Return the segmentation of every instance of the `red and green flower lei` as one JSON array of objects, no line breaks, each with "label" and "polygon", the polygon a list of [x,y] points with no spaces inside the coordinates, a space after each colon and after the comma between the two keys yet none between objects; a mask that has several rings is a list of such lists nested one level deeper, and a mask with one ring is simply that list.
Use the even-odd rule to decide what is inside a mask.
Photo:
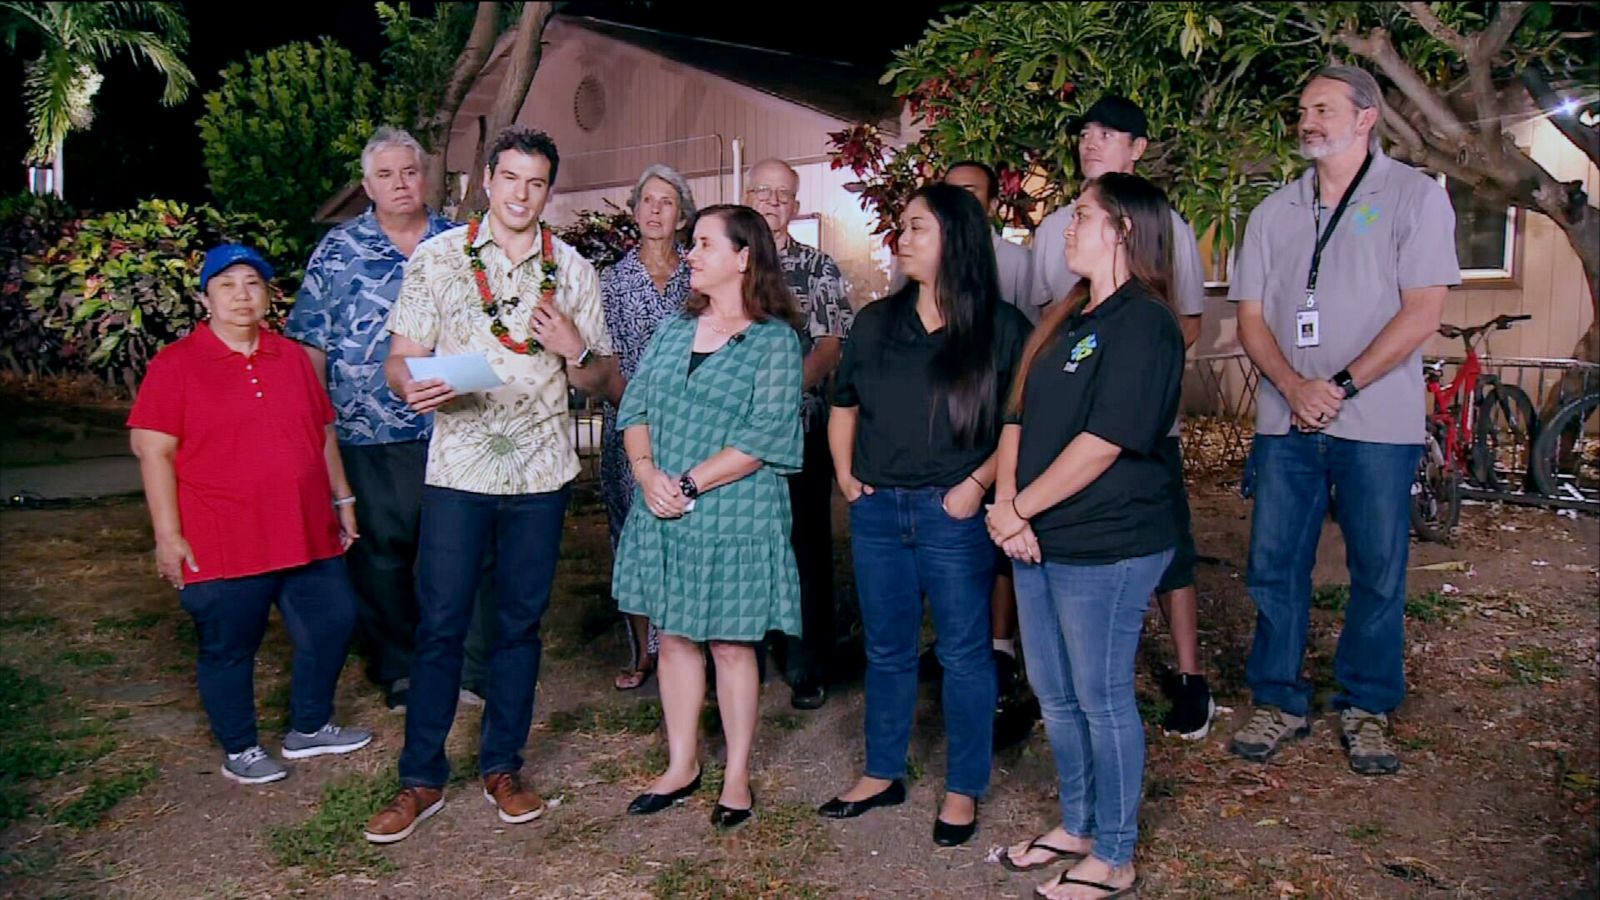
[{"label": "red and green flower lei", "polygon": [[[489,284],[486,269],[476,242],[483,221],[480,215],[470,220],[466,236],[465,249],[484,310],[491,320],[490,331],[504,347],[518,354],[533,355],[542,350],[542,346],[531,337],[525,341],[514,341],[501,317],[500,303],[495,298]],[[543,275],[540,285],[540,302],[553,303],[556,294],[558,265],[555,259],[551,229],[540,221],[541,245],[541,270]],[[514,298],[510,305],[518,305]]]}]

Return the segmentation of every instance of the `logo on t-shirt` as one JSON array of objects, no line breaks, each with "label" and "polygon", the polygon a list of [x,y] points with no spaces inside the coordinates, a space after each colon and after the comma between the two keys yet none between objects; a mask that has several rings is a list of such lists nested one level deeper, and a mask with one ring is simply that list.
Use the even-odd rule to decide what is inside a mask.
[{"label": "logo on t-shirt", "polygon": [[1064,366],[1062,370],[1070,374],[1076,372],[1080,363],[1092,355],[1098,346],[1096,334],[1091,333],[1079,341],[1073,348],[1069,356],[1069,360]]},{"label": "logo on t-shirt", "polygon": [[1363,235],[1369,232],[1372,226],[1379,221],[1379,211],[1368,204],[1364,203],[1354,211],[1354,229],[1356,234]]}]

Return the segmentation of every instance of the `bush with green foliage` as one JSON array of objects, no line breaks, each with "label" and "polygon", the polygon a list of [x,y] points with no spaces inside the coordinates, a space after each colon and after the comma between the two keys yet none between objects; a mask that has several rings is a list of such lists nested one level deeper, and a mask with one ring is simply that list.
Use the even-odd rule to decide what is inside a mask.
[{"label": "bush with green foliage", "polygon": [[325,38],[319,46],[298,41],[260,54],[252,54],[224,70],[222,86],[204,96],[206,110],[198,122],[211,192],[222,210],[278,220],[296,250],[309,252],[321,230],[311,219],[322,203],[360,174],[359,155],[379,119],[380,93],[372,66],[357,62],[348,50]]},{"label": "bush with green foliage", "polygon": [[77,348],[68,365],[132,389],[159,348],[188,333],[205,314],[197,299],[199,275],[205,251],[219,243],[240,241],[256,248],[274,265],[274,317],[284,315],[303,274],[304,258],[274,222],[245,214],[225,214],[207,206],[191,206],[174,201],[148,200],[132,209],[81,220],[65,238],[30,260],[26,274],[28,304],[40,315],[45,328],[57,333],[63,346]]},{"label": "bush with green foliage", "polygon": [[63,333],[45,327],[43,313],[27,303],[25,276],[27,257],[39,255],[75,228],[76,215],[70,206],[49,195],[18,194],[0,200],[0,335],[5,335],[0,347],[0,367],[18,374],[33,376],[53,374],[63,370],[65,361],[77,353],[77,348],[63,344]]}]

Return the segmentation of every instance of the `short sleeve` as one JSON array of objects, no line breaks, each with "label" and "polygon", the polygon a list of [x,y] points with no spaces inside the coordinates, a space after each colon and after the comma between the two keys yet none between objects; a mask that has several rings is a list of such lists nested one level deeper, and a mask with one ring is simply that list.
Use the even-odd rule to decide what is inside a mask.
[{"label": "short sleeve", "polygon": [[1054,281],[1069,281],[1064,254],[1064,238],[1062,233],[1069,216],[1070,205],[1048,215],[1035,230],[1032,249],[1031,274],[1032,286],[1030,292],[1032,304],[1041,309],[1061,299],[1066,293],[1065,289],[1058,291]]},{"label": "short sleeve", "polygon": [[1125,329],[1118,338],[1128,346],[1113,346],[1109,341],[1099,351],[1105,355],[1096,374],[1095,388],[1084,430],[1127,450],[1143,455],[1150,455],[1172,426],[1184,359],[1184,348],[1181,333],[1175,321],[1164,311],[1154,311],[1140,321],[1152,324],[1142,328],[1147,334]]},{"label": "short sleeve", "polygon": [[813,288],[808,334],[813,338],[830,337],[845,338],[853,321],[853,312],[848,301],[848,284],[836,262],[829,255],[821,254],[819,269],[812,284]]},{"label": "short sleeve", "polygon": [[181,439],[183,435],[183,415],[186,391],[180,363],[176,361],[170,351],[163,351],[152,360],[140,385],[126,424],[128,428],[158,431]]},{"label": "short sleeve", "polygon": [[855,383],[857,359],[863,336],[859,323],[855,333],[844,342],[840,363],[835,371],[829,398],[830,405],[837,407],[858,407],[861,401]]},{"label": "short sleeve", "polygon": [[568,258],[572,271],[569,282],[569,314],[586,344],[593,352],[603,356],[610,356],[615,353],[606,322],[604,308],[601,297],[600,282],[593,265],[572,250]]},{"label": "short sleeve", "polygon": [[[336,420],[336,413],[327,390],[318,378],[309,358],[302,352],[295,352],[300,360],[299,368],[315,408],[317,420],[325,424],[333,424]],[[298,350],[298,348],[289,347],[285,350]]]},{"label": "short sleeve", "polygon": [[660,348],[664,336],[671,328],[671,322],[664,322],[657,329],[644,350],[637,370],[625,388],[618,411],[615,428],[619,433],[629,427],[649,423],[649,403],[650,383],[659,364]]},{"label": "short sleeve", "polygon": [[389,333],[405,337],[431,349],[437,344],[440,324],[440,313],[429,282],[428,269],[433,256],[430,249],[421,249],[405,264],[400,292],[387,320],[386,329]]},{"label": "short sleeve", "polygon": [[732,428],[730,446],[760,460],[779,474],[791,474],[800,471],[803,454],[803,437],[800,410],[802,390],[802,358],[798,334],[786,326],[775,324],[766,329],[770,336],[763,342],[771,346],[763,364],[757,367],[751,406],[747,415]]},{"label": "short sleeve", "polygon": [[1172,262],[1174,275],[1172,307],[1179,316],[1198,316],[1203,314],[1205,306],[1205,274],[1196,236],[1190,224],[1174,211],[1172,217]]},{"label": "short sleeve", "polygon": [[1397,264],[1399,289],[1406,290],[1435,286],[1453,286],[1461,283],[1460,269],[1455,242],[1455,214],[1444,188],[1430,182],[1425,189],[1413,221],[1399,236]]},{"label": "short sleeve", "polygon": [[1262,207],[1257,207],[1248,218],[1243,240],[1236,250],[1236,257],[1233,269],[1230,274],[1231,283],[1228,298],[1231,302],[1252,301],[1261,301],[1265,299],[1269,260],[1267,251],[1266,220]]},{"label": "short sleeve", "polygon": [[1016,374],[1021,364],[1021,359],[1032,330],[1032,324],[1021,312],[1010,306],[999,306],[996,311],[995,367],[999,378],[998,388],[1002,399],[1002,410],[1008,405]]},{"label": "short sleeve", "polygon": [[330,351],[334,340],[333,331],[334,325],[329,279],[329,261],[335,236],[339,233],[336,228],[320,241],[307,264],[305,274],[283,330],[283,335],[301,343],[326,352]]}]

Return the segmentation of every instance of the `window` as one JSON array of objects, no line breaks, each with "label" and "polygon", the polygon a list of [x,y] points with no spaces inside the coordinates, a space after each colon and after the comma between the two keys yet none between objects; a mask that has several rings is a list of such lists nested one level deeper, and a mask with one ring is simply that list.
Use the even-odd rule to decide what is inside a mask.
[{"label": "window", "polygon": [[792,239],[816,249],[821,249],[821,223],[820,216],[814,212],[807,215],[794,218],[788,223],[787,231]]},{"label": "window", "polygon": [[1435,177],[1446,190],[1456,214],[1455,241],[1463,280],[1512,279],[1515,252],[1516,224],[1515,208],[1496,204],[1479,195],[1471,186],[1441,174]]}]

